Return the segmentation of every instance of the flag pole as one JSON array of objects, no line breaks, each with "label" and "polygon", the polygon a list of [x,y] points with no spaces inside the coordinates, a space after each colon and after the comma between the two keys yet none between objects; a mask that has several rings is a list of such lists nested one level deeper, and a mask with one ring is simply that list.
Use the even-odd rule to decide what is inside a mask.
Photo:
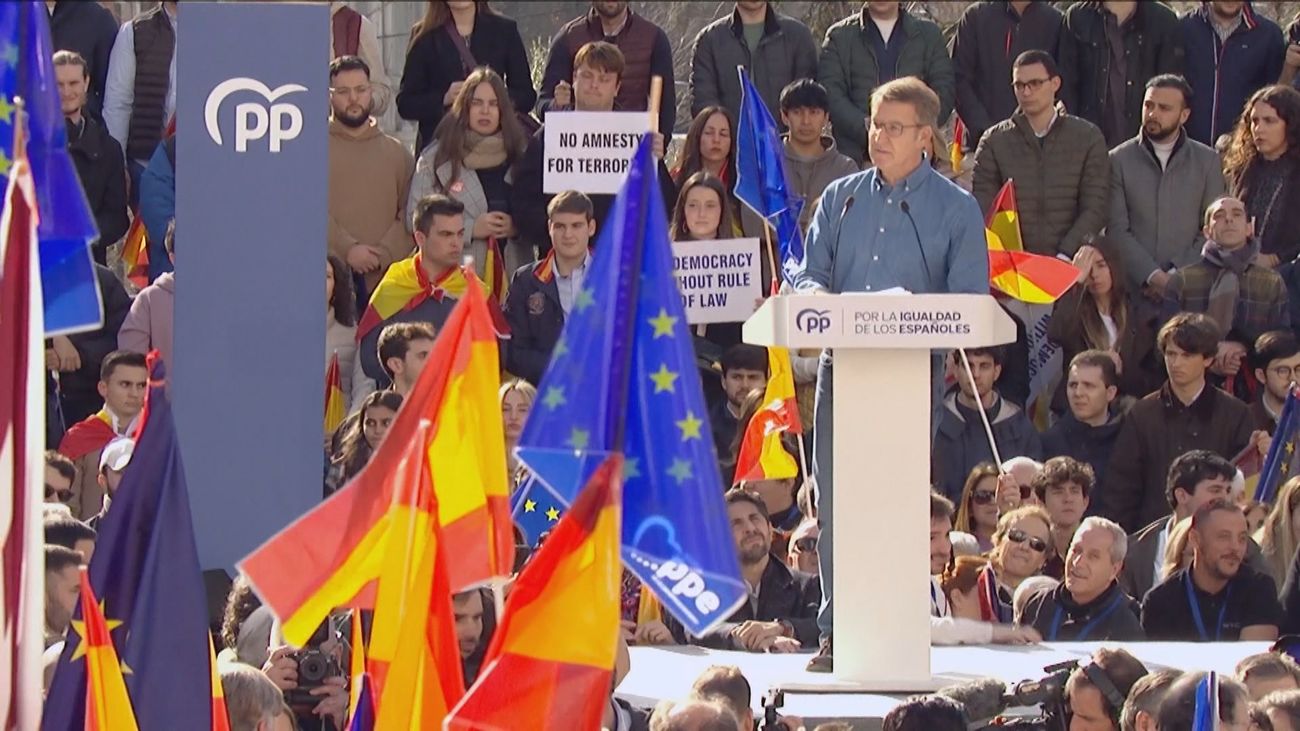
[{"label": "flag pole", "polygon": [[976,389],[973,373],[966,353],[964,348],[957,348],[966,375],[973,391],[976,390],[975,399],[987,439],[1000,475],[1006,474],[1001,457],[992,432],[990,422],[984,406]]},{"label": "flag pole", "polygon": [[661,105],[663,81],[662,76],[655,75],[651,77],[648,101],[648,113],[650,117],[650,132],[658,134],[660,130],[659,116]]}]

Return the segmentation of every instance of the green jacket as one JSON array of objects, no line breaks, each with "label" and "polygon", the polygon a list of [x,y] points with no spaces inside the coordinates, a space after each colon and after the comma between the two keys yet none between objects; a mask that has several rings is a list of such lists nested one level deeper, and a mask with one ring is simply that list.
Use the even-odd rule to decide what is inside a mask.
[{"label": "green jacket", "polygon": [[[865,158],[866,128],[870,94],[881,83],[879,67],[867,36],[868,11],[865,6],[861,11],[831,26],[827,31],[818,65],[817,80],[828,90],[833,131],[838,150],[861,164]],[[932,21],[915,17],[901,10],[896,31],[904,33],[905,39],[897,65],[897,77],[916,76],[930,86],[940,98],[939,126],[943,127],[953,107],[955,98],[955,74],[940,27]]]}]

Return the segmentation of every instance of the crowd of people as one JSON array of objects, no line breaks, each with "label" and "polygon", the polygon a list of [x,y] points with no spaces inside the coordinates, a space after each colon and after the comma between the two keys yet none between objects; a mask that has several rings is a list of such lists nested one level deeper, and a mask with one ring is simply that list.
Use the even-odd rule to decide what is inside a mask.
[{"label": "crowd of people", "polygon": [[[507,447],[517,441],[569,312],[581,303],[593,249],[614,201],[609,193],[543,192],[547,115],[561,112],[660,111],[651,134],[672,239],[704,241],[763,235],[766,224],[735,195],[742,65],[781,130],[787,187],[800,201],[808,255],[787,289],[989,293],[984,225],[1011,180],[1024,250],[1071,261],[1079,277],[1039,322],[1001,297],[1021,329],[1018,342],[934,359],[930,622],[934,644],[1160,640],[1203,641],[1273,640],[1300,629],[1300,476],[1284,481],[1271,505],[1259,503],[1239,467],[1267,455],[1300,364],[1300,19],[1285,31],[1240,0],[1209,0],[1179,17],[1162,2],[971,2],[950,36],[899,1],[872,1],[830,28],[819,46],[807,26],[766,1],[742,1],[695,36],[687,90],[692,119],[677,119],[671,41],[626,2],[597,2],[553,36],[538,89],[517,24],[482,2],[432,1],[414,28],[394,95],[370,21],[343,2],[331,2],[328,239],[324,244],[326,361],[337,360],[348,418],[324,439],[323,496],[341,487],[364,467],[426,363],[439,329],[472,277],[486,282],[503,339],[501,404]],[[46,469],[47,647],[62,642],[77,598],[77,578],[128,462],[147,384],[146,351],[171,355],[175,248],[175,2],[164,2],[118,27],[99,4],[49,0],[57,80],[72,154],[102,235],[93,248],[106,317],[100,330],[47,340],[49,404]],[[790,354],[806,434],[784,439],[799,473],[778,479],[733,482],[740,442],[770,377],[767,350],[742,342],[739,322],[692,327],[732,534],[751,600],[708,636],[692,637],[670,616],[646,612],[639,582],[624,574],[622,643],[692,645],[757,652],[815,651],[809,670],[833,670],[832,501],[836,482],[861,490],[865,475],[831,475],[832,354]],[[222,632],[225,658],[265,670],[228,666],[227,697],[249,696],[247,729],[279,714],[270,691],[296,687],[296,654],[273,641],[269,613],[237,578]],[[1094,659],[1135,710],[1082,674],[1071,677],[1070,704],[1126,728],[1178,728],[1197,675],[1152,674],[1120,649]],[[1246,723],[1247,706],[1260,728],[1300,728],[1300,670],[1279,653],[1254,659],[1220,689],[1225,723]],[[696,699],[649,713],[612,699],[606,719],[611,728],[750,728],[748,683],[733,669],[716,669]],[[492,596],[471,589],[454,601],[466,681],[473,680],[495,624]],[[293,707],[298,724],[342,727],[348,711],[341,677]],[[113,271],[108,254],[138,217],[148,236],[148,274]],[[1039,328],[1062,355],[1050,389],[1031,386],[1030,339]],[[889,728],[936,728],[952,709],[934,698],[904,705]],[[391,99],[401,117],[419,125],[415,150],[382,131],[375,117]],[[327,638],[328,652],[347,653],[346,631]],[[763,292],[782,270],[763,259]],[[657,105],[649,98],[654,76],[664,80]],[[527,477],[511,456],[512,485]]]}]

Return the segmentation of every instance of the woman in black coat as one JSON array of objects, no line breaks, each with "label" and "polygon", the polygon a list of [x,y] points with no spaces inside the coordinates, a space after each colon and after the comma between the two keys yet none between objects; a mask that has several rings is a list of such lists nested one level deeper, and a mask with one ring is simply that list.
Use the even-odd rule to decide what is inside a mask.
[{"label": "woman in black coat", "polygon": [[404,119],[419,123],[416,156],[430,143],[435,129],[454,99],[459,84],[476,66],[489,66],[504,78],[515,109],[526,110],[533,108],[536,99],[527,54],[515,21],[493,11],[485,0],[465,1],[429,0],[425,17],[413,26],[402,76],[396,100],[397,113]]}]

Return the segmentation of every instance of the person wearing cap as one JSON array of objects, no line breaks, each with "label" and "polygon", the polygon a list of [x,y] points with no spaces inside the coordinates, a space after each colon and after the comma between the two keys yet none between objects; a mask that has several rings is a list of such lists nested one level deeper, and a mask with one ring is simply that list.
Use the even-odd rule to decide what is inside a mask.
[{"label": "person wearing cap", "polygon": [[96,475],[96,485],[98,486],[101,506],[97,513],[85,521],[91,528],[98,530],[99,525],[109,508],[112,500],[122,479],[122,475],[132,457],[135,444],[133,439],[122,437],[112,441],[101,452],[98,471]]}]

